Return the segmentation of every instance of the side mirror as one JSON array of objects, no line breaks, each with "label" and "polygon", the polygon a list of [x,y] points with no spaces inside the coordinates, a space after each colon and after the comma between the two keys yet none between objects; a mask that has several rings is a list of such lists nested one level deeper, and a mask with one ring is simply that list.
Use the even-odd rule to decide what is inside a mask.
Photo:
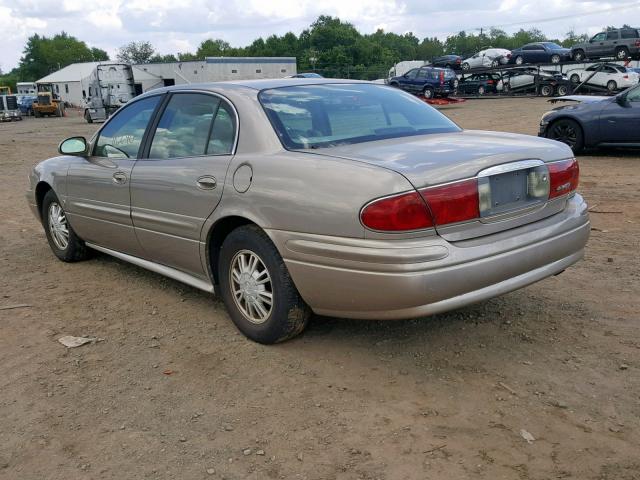
[{"label": "side mirror", "polygon": [[83,137],[72,137],[62,141],[59,145],[58,150],[60,154],[66,155],[83,156],[87,154],[88,145],[86,139]]},{"label": "side mirror", "polygon": [[626,94],[616,95],[616,103],[620,104],[619,105],[624,107],[628,105],[627,98]]}]

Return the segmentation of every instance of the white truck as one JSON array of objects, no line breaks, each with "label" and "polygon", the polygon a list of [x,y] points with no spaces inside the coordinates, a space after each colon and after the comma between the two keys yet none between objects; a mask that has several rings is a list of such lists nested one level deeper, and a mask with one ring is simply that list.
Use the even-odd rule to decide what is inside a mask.
[{"label": "white truck", "polygon": [[127,64],[106,63],[97,65],[94,71],[83,83],[83,88],[88,94],[85,100],[84,118],[89,123],[96,121],[104,121],[119,108],[136,96],[132,67]]},{"label": "white truck", "polygon": [[388,78],[396,77],[403,75],[413,68],[418,68],[429,64],[429,62],[420,60],[413,60],[411,61],[402,61],[396,64],[389,70],[388,74]]}]

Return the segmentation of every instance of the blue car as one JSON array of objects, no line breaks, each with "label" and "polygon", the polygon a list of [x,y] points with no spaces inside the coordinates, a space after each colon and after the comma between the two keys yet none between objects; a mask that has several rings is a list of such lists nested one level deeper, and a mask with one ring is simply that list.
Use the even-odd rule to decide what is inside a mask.
[{"label": "blue car", "polygon": [[527,44],[517,49],[513,50],[508,63],[519,65],[537,63],[551,63],[556,64],[565,61],[571,60],[571,50],[552,42],[538,42]]},{"label": "blue car", "polygon": [[450,69],[437,68],[431,67],[421,67],[410,70],[402,76],[391,77],[388,83],[392,86],[417,95],[422,94],[425,98],[430,99],[437,95],[446,97],[455,92],[458,86],[458,80],[454,71]]},{"label": "blue car", "polygon": [[571,147],[575,153],[587,147],[607,146],[624,147],[640,147],[640,84],[627,90],[613,97],[579,96],[581,95],[562,97],[554,101],[563,101],[580,102],[562,106],[544,114],[541,119],[539,135],[562,142]]},{"label": "blue car", "polygon": [[20,110],[23,115],[33,115],[33,111],[32,104],[37,98],[36,96],[28,95],[18,95],[18,106]]}]

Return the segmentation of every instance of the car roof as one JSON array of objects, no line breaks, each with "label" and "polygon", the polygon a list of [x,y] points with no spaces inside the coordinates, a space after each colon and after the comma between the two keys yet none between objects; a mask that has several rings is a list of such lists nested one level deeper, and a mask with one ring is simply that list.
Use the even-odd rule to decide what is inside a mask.
[{"label": "car roof", "polygon": [[369,84],[370,82],[360,80],[346,79],[308,78],[278,78],[276,79],[240,80],[226,81],[202,83],[182,84],[150,90],[144,94],[165,92],[170,91],[193,90],[210,90],[214,91],[227,90],[236,90],[249,89],[259,91],[269,89],[291,86],[310,85],[341,84]]}]

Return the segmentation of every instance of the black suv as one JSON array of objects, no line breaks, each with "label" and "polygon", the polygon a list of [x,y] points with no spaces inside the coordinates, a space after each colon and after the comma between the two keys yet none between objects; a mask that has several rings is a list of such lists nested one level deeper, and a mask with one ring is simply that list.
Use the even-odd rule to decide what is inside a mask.
[{"label": "black suv", "polygon": [[640,55],[640,30],[635,28],[625,28],[621,29],[613,30],[598,33],[587,42],[574,45],[571,49],[572,57],[575,61],[582,61],[586,59],[595,59],[607,57],[614,57],[618,60],[624,60],[628,58],[638,58]]}]

